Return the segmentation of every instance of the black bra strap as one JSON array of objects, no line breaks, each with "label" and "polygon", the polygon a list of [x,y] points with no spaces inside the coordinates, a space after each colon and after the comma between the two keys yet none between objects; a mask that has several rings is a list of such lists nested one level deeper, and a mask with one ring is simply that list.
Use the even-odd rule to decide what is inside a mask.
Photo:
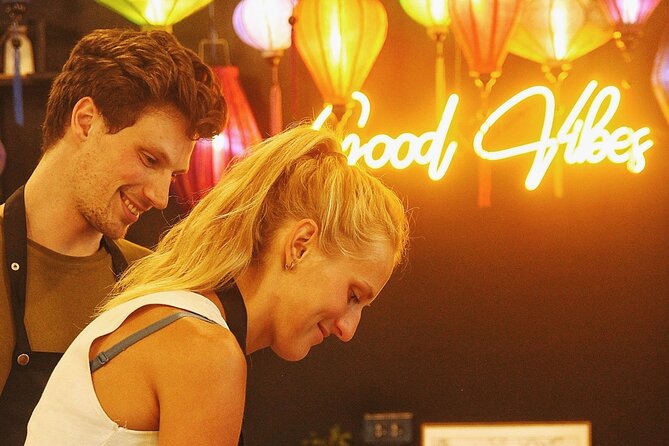
[{"label": "black bra strap", "polygon": [[129,336],[113,346],[97,355],[94,359],[89,362],[90,370],[93,373],[119,354],[134,344],[179,319],[185,317],[193,317],[211,323],[215,322],[199,314],[188,311],[181,311],[170,315],[153,323]]},{"label": "black bra strap", "polygon": [[247,314],[245,304],[240,292],[236,285],[223,290],[217,290],[216,293],[224,308],[226,322],[230,330],[234,335],[243,352],[246,356],[247,319]]}]

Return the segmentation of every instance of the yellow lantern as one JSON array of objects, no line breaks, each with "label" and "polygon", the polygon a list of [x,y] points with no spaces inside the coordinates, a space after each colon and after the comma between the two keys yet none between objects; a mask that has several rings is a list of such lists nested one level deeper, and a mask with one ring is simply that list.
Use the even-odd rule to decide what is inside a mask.
[{"label": "yellow lantern", "polygon": [[447,0],[400,0],[400,5],[409,16],[414,20],[425,27],[431,38],[435,38],[436,35],[446,35],[448,31],[448,27],[450,23]]},{"label": "yellow lantern", "polygon": [[509,42],[509,51],[514,54],[541,64],[543,71],[552,83],[564,79],[572,61],[590,52],[606,43],[611,37],[611,26],[598,0],[531,0],[522,11],[520,20]]},{"label": "yellow lantern", "polygon": [[386,12],[380,0],[300,0],[294,11],[295,23],[294,27],[296,48],[305,63],[325,101],[333,104],[335,114],[340,118],[351,99],[351,94],[360,89],[385,41],[388,25]]},{"label": "yellow lantern", "polygon": [[94,0],[98,3],[114,11],[144,29],[161,29],[171,32],[172,25],[176,23],[212,2],[212,0]]}]

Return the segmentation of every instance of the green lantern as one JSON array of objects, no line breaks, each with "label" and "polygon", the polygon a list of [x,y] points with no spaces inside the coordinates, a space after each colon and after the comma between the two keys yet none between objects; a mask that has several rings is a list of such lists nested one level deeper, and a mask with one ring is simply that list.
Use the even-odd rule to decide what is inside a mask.
[{"label": "green lantern", "polygon": [[171,32],[172,25],[176,23],[212,2],[212,0],[96,0],[96,2],[116,12],[143,29],[162,29]]}]

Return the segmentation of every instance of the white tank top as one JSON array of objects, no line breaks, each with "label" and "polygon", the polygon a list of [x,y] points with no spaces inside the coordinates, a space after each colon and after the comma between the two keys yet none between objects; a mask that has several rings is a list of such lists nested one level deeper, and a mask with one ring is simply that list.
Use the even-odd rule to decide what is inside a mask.
[{"label": "white tank top", "polygon": [[143,306],[155,304],[167,305],[196,313],[228,328],[220,312],[213,302],[201,295],[187,291],[172,291],[152,294],[131,300],[105,312],[90,323],[77,337],[66,351],[54,370],[47,384],[43,394],[30,419],[25,446],[39,445],[64,446],[117,446],[149,446],[158,444],[158,432],[130,430],[120,426],[108,417],[101,406],[94,391],[89,364],[89,349],[94,340],[116,330],[130,314]]}]

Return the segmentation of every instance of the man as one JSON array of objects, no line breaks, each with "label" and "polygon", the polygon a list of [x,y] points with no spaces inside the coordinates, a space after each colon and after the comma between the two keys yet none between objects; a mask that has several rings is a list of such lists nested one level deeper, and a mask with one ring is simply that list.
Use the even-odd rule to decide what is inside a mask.
[{"label": "man", "polygon": [[188,170],[188,162],[196,138],[214,136],[222,130],[226,113],[224,99],[210,69],[191,51],[181,46],[173,36],[162,31],[96,30],[78,42],[51,88],[43,129],[43,156],[29,180],[0,207],[1,224],[0,250],[3,254],[0,294],[0,436],[4,445],[23,444],[27,422],[59,357],[91,317],[127,263],[150,252],[123,239],[129,226],[150,208],[166,208],[171,178]]}]

